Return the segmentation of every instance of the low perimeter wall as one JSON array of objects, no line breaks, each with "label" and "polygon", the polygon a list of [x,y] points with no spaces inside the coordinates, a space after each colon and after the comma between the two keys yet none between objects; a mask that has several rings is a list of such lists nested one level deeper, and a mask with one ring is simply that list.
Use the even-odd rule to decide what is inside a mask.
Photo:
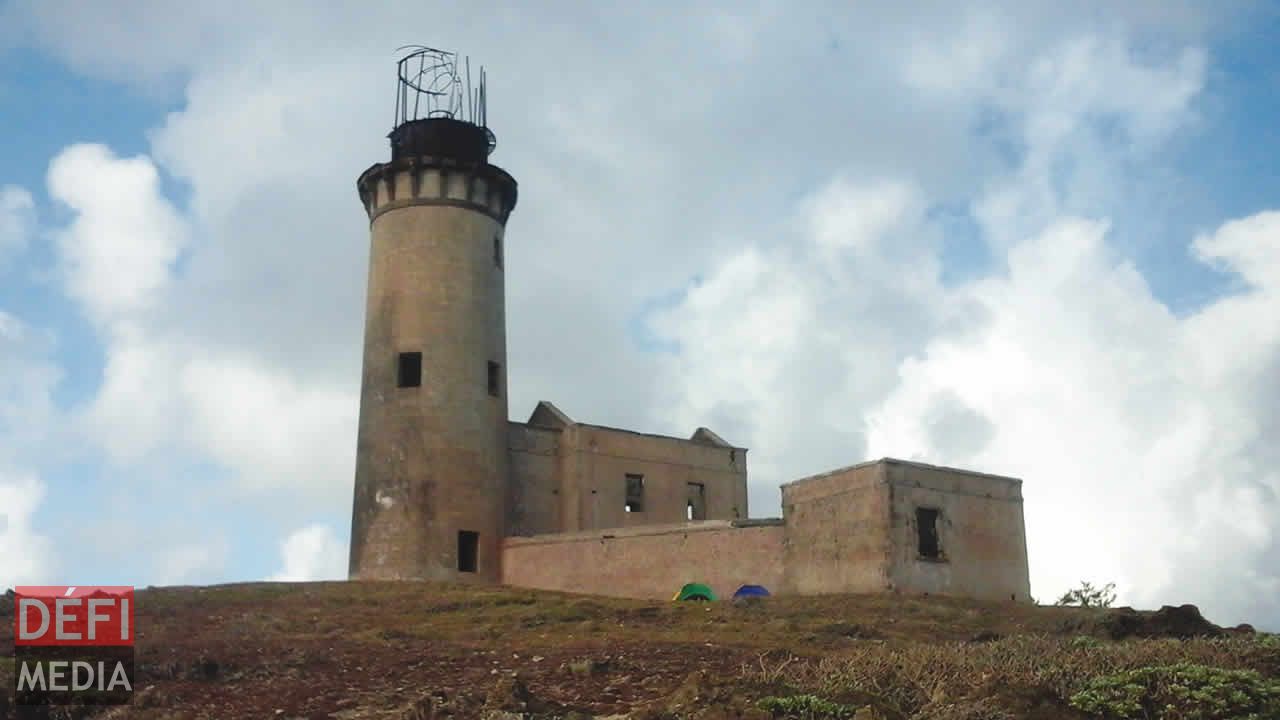
[{"label": "low perimeter wall", "polygon": [[504,539],[502,548],[501,571],[502,583],[512,586],[621,597],[668,600],[685,582],[707,583],[719,597],[727,598],[742,584],[759,584],[776,593],[783,591],[783,554],[785,530],[780,519],[747,521],[710,521]]}]

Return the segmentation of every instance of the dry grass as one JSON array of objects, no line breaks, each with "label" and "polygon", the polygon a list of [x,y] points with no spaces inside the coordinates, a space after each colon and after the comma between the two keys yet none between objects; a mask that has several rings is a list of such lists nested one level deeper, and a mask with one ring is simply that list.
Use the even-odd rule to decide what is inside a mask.
[{"label": "dry grass", "polygon": [[1268,640],[1251,637],[1180,640],[1173,639],[1133,640],[1121,642],[1080,642],[1076,639],[1033,634],[980,643],[863,642],[839,653],[816,659],[761,656],[759,663],[743,665],[742,675],[748,682],[784,683],[800,692],[810,692],[826,698],[850,698],[870,704],[892,716],[909,718],[935,707],[1010,693],[1037,696],[1042,700],[1065,707],[1070,697],[1095,678],[1126,670],[1188,662],[1217,668],[1258,670],[1268,677],[1280,676],[1280,649]]},{"label": "dry grass", "polygon": [[[748,701],[809,695],[848,707],[875,707],[886,719],[1084,718],[1065,701],[1091,679],[1120,670],[1187,661],[1227,669],[1255,669],[1270,677],[1280,676],[1280,641],[1240,637],[1217,640],[1104,640],[1100,622],[1106,611],[982,603],[948,598],[909,598],[885,595],[773,598],[752,606],[625,600],[489,587],[420,583],[318,583],[293,585],[255,584],[141,590],[137,595],[138,664],[145,684],[152,684],[145,710],[129,717],[273,717],[327,718],[340,709],[343,718],[392,717],[427,694],[442,694],[461,707],[475,709],[497,679],[518,670],[538,697],[599,716],[668,702],[683,688],[688,697],[704,697],[688,680],[695,671],[729,687],[724,696]],[[606,660],[607,672],[581,674],[567,670],[586,658]],[[0,621],[0,659],[12,655],[12,623]],[[12,663],[0,662],[0,682],[12,688]],[[661,717],[701,717],[686,707]],[[217,672],[199,670],[212,662]]]}]

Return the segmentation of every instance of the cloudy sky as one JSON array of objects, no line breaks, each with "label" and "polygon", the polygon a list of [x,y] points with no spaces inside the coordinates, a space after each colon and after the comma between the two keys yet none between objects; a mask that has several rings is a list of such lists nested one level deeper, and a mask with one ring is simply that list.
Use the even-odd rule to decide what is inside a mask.
[{"label": "cloudy sky", "polygon": [[1076,3],[850,3],[674,4],[631,11],[584,3],[202,3],[0,0],[0,586],[34,582],[173,584],[344,576],[354,456],[368,231],[353,181],[366,166],[388,158],[396,47],[415,42],[461,50],[487,67],[496,162],[520,180],[521,198],[506,235],[511,413],[521,420],[544,398],[580,420],[685,436],[701,424],[750,449],[752,514],[777,515],[779,482],[887,455],[1015,475],[1023,481],[1034,596],[1048,602],[1083,579],[1117,582],[1123,604],[1197,603],[1215,622],[1280,626],[1280,150],[1280,17],[1262,5],[1182,2]]}]

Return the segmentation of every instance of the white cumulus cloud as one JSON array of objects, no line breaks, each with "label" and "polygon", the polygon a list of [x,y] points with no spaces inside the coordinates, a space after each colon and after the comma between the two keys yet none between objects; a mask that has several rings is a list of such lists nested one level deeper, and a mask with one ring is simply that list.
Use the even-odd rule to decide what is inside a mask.
[{"label": "white cumulus cloud", "polygon": [[59,414],[51,396],[61,375],[45,356],[49,342],[48,333],[28,326],[15,316],[0,309],[0,589],[17,584],[37,584],[55,581],[55,550],[50,531],[35,524],[33,518],[37,509],[48,506],[49,493],[37,470],[41,459],[65,446],[57,431]]},{"label": "white cumulus cloud", "polygon": [[281,569],[268,579],[272,581],[293,582],[346,579],[348,567],[348,555],[347,544],[339,539],[327,525],[313,524],[291,533],[283,542],[280,549],[282,564]]},{"label": "white cumulus cloud", "polygon": [[[1280,398],[1280,332],[1259,319],[1280,313],[1280,301],[1259,291],[1227,297],[1183,319],[1175,316],[1155,298],[1135,270],[1108,250],[1105,223],[1065,221],[1012,250],[1008,277],[991,278],[958,291],[958,301],[979,303],[989,320],[974,333],[931,340],[922,353],[901,364],[902,382],[870,416],[869,452],[973,466],[1023,477],[1034,586],[1044,595],[1059,593],[1085,576],[1118,580],[1127,601],[1149,604],[1180,598],[1201,604],[1222,617],[1243,620],[1253,611],[1264,617],[1280,617],[1280,601],[1271,592],[1280,575],[1267,561],[1277,546],[1270,520],[1280,514],[1280,473],[1270,438],[1278,428],[1272,408]],[[1245,258],[1280,239],[1280,221],[1263,228],[1254,217],[1242,223],[1254,229],[1248,249],[1238,246],[1235,222],[1197,243],[1201,248],[1235,246]],[[972,421],[950,429],[934,420],[940,398],[974,413],[988,430],[982,442],[955,449],[956,435],[970,432]],[[1247,276],[1260,270],[1245,262],[1234,267]]]},{"label": "white cumulus cloud", "polygon": [[68,294],[80,301],[87,315],[100,321],[105,357],[101,386],[81,417],[88,433],[115,460],[125,462],[155,461],[155,453],[179,447],[231,471],[240,488],[252,491],[284,488],[330,501],[342,495],[354,466],[355,400],[349,388],[307,378],[264,362],[260,353],[227,347],[224,339],[201,332],[177,288],[200,283],[180,274],[175,262],[190,238],[190,221],[161,194],[158,169],[148,157],[118,158],[106,147],[89,145],[66,148],[50,165],[50,193],[74,212],[74,219],[57,234]]},{"label": "white cumulus cloud", "polygon": [[136,316],[152,308],[169,282],[171,269],[185,243],[186,227],[179,215],[160,192],[158,171],[148,157],[117,158],[110,149],[100,145],[74,145],[61,152],[51,163],[48,175],[50,196],[77,211],[76,220],[57,235],[69,294],[81,301],[92,318],[106,323]]},{"label": "white cumulus cloud", "polygon": [[44,584],[54,581],[53,548],[50,538],[33,525],[32,516],[45,498],[45,486],[35,477],[28,474],[16,474],[0,469],[0,589],[22,584]]},{"label": "white cumulus cloud", "polygon": [[186,403],[191,441],[206,454],[234,470],[237,481],[246,487],[260,489],[284,488],[292,492],[304,492],[323,496],[329,503],[348,498],[355,461],[354,433],[357,407],[352,396],[341,388],[301,383],[287,373],[241,358],[213,356],[195,359],[183,369],[181,394]]}]

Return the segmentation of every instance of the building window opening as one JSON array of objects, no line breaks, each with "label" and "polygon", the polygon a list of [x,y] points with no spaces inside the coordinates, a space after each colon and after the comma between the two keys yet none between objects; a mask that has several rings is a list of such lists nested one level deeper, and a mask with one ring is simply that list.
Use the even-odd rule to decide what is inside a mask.
[{"label": "building window opening", "polygon": [[626,474],[625,479],[625,513],[644,512],[644,477],[640,474]]},{"label": "building window opening", "polygon": [[918,553],[921,558],[934,560],[941,559],[941,550],[938,531],[938,522],[939,510],[930,508],[916,508],[916,518],[918,541]]},{"label": "building window opening", "polygon": [[397,385],[401,388],[419,387],[421,383],[422,369],[422,352],[403,352],[398,354],[397,373]]},{"label": "building window opening", "polygon": [[493,261],[495,266],[499,269],[503,268],[501,236],[495,235],[493,239]]},{"label": "building window opening", "polygon": [[478,532],[468,531],[458,531],[457,564],[458,572],[476,573],[478,565]]},{"label": "building window opening", "polygon": [[487,384],[489,394],[496,397],[500,395],[500,388],[501,382],[500,371],[501,367],[499,363],[490,361],[487,367]]},{"label": "building window opening", "polygon": [[688,520],[706,520],[705,492],[705,486],[701,483],[688,483],[687,502],[686,512]]}]

